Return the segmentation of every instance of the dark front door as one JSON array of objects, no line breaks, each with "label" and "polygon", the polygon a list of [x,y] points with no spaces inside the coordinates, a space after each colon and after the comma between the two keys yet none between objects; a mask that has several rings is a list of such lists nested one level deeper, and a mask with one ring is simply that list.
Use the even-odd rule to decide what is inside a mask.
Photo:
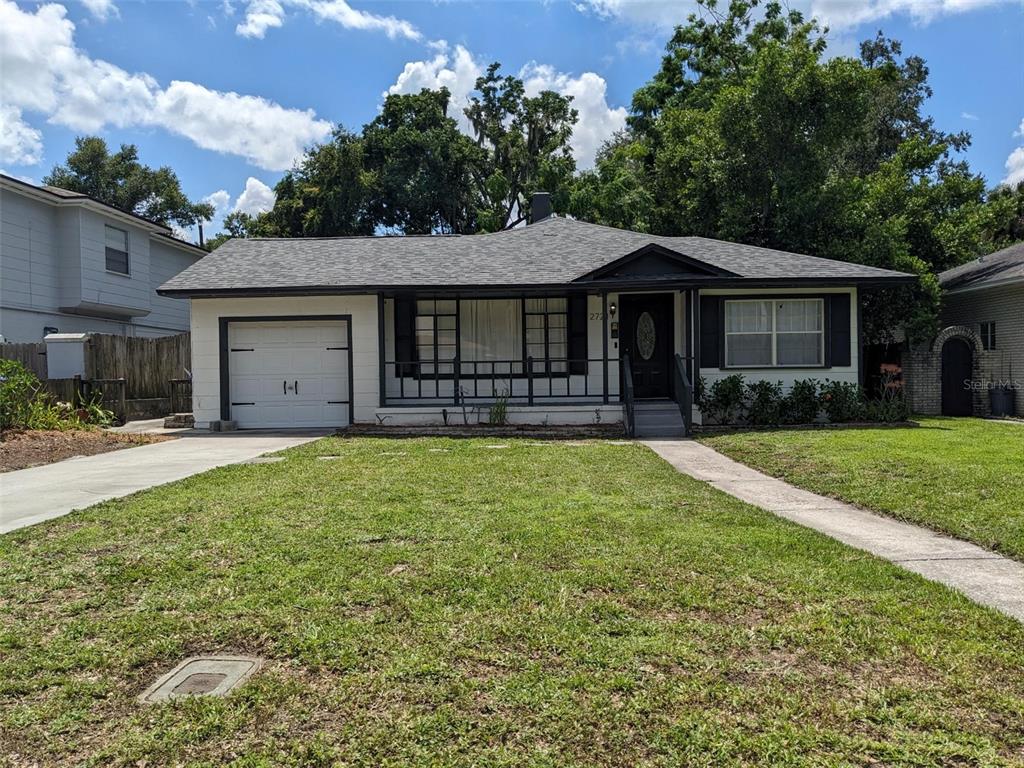
[{"label": "dark front door", "polygon": [[973,376],[973,353],[969,344],[962,339],[953,338],[946,341],[942,348],[941,361],[942,369],[941,382],[942,414],[949,416],[971,416],[973,412],[971,381]]},{"label": "dark front door", "polygon": [[674,303],[672,294],[620,295],[621,327],[620,338],[621,354],[628,355],[632,369],[635,398],[665,398],[671,395],[671,370],[674,341],[673,325]]}]

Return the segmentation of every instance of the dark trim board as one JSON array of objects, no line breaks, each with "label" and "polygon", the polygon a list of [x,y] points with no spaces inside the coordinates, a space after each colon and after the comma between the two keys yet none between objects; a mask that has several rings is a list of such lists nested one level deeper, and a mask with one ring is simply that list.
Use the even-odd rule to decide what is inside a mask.
[{"label": "dark trim board", "polygon": [[256,316],[222,316],[218,318],[219,334],[220,400],[221,421],[231,421],[230,382],[228,332],[230,323],[259,322],[320,322],[324,321],[345,322],[347,331],[348,369],[348,381],[349,399],[338,403],[349,405],[349,423],[354,423],[354,391],[352,314],[342,314],[340,315],[278,315]]},{"label": "dark trim board", "polygon": [[537,284],[433,285],[416,284],[404,285],[375,284],[355,286],[332,285],[188,289],[157,289],[158,295],[174,297],[209,298],[340,295],[364,295],[382,293],[389,298],[396,294],[415,292],[428,296],[449,298],[458,295],[475,298],[483,297],[534,296],[579,292],[596,294],[602,291],[617,292],[622,291],[655,292],[671,291],[691,287],[719,289],[793,288],[883,286],[891,287],[916,284],[917,278],[912,276],[863,278],[844,277],[804,278],[798,276],[775,278],[739,278],[727,276],[704,276],[675,277],[657,280],[636,279],[596,280],[580,282]]}]

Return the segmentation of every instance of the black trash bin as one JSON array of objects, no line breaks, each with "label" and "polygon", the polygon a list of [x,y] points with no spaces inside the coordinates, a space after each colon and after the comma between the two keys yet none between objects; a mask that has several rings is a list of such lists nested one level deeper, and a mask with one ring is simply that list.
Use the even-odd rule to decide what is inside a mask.
[{"label": "black trash bin", "polygon": [[991,415],[1000,417],[1005,416],[1013,416],[1015,413],[1015,400],[1016,390],[1011,385],[990,385],[989,392]]}]

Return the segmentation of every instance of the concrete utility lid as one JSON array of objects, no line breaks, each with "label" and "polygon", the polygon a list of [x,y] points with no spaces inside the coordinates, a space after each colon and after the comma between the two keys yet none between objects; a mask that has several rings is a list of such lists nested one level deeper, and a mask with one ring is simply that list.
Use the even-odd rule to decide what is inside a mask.
[{"label": "concrete utility lid", "polygon": [[186,659],[168,673],[162,676],[138,698],[142,703],[161,703],[171,700],[194,696],[225,696],[243,683],[260,668],[261,660],[255,657],[235,656],[199,656]]}]

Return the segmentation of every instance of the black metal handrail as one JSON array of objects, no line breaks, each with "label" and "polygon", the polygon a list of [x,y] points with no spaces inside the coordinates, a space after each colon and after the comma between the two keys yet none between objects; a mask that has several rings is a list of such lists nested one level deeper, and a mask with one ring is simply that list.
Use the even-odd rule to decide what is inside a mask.
[{"label": "black metal handrail", "polygon": [[636,432],[635,415],[634,390],[631,366],[628,354],[624,354],[621,359],[622,364],[621,387],[623,393],[624,411],[624,421],[627,436],[634,437]]},{"label": "black metal handrail", "polygon": [[684,426],[684,435],[689,436],[692,432],[692,420],[693,388],[687,375],[685,362],[680,354],[676,354],[674,368],[675,384],[674,389],[675,399],[679,407]]},{"label": "black metal handrail", "polygon": [[483,404],[504,396],[510,401],[533,405],[537,402],[570,401],[609,404],[615,396],[605,385],[604,367],[617,361],[611,358],[528,358],[524,359],[485,360],[440,360],[402,361],[386,360],[383,365],[384,404],[408,403],[415,404]]}]

